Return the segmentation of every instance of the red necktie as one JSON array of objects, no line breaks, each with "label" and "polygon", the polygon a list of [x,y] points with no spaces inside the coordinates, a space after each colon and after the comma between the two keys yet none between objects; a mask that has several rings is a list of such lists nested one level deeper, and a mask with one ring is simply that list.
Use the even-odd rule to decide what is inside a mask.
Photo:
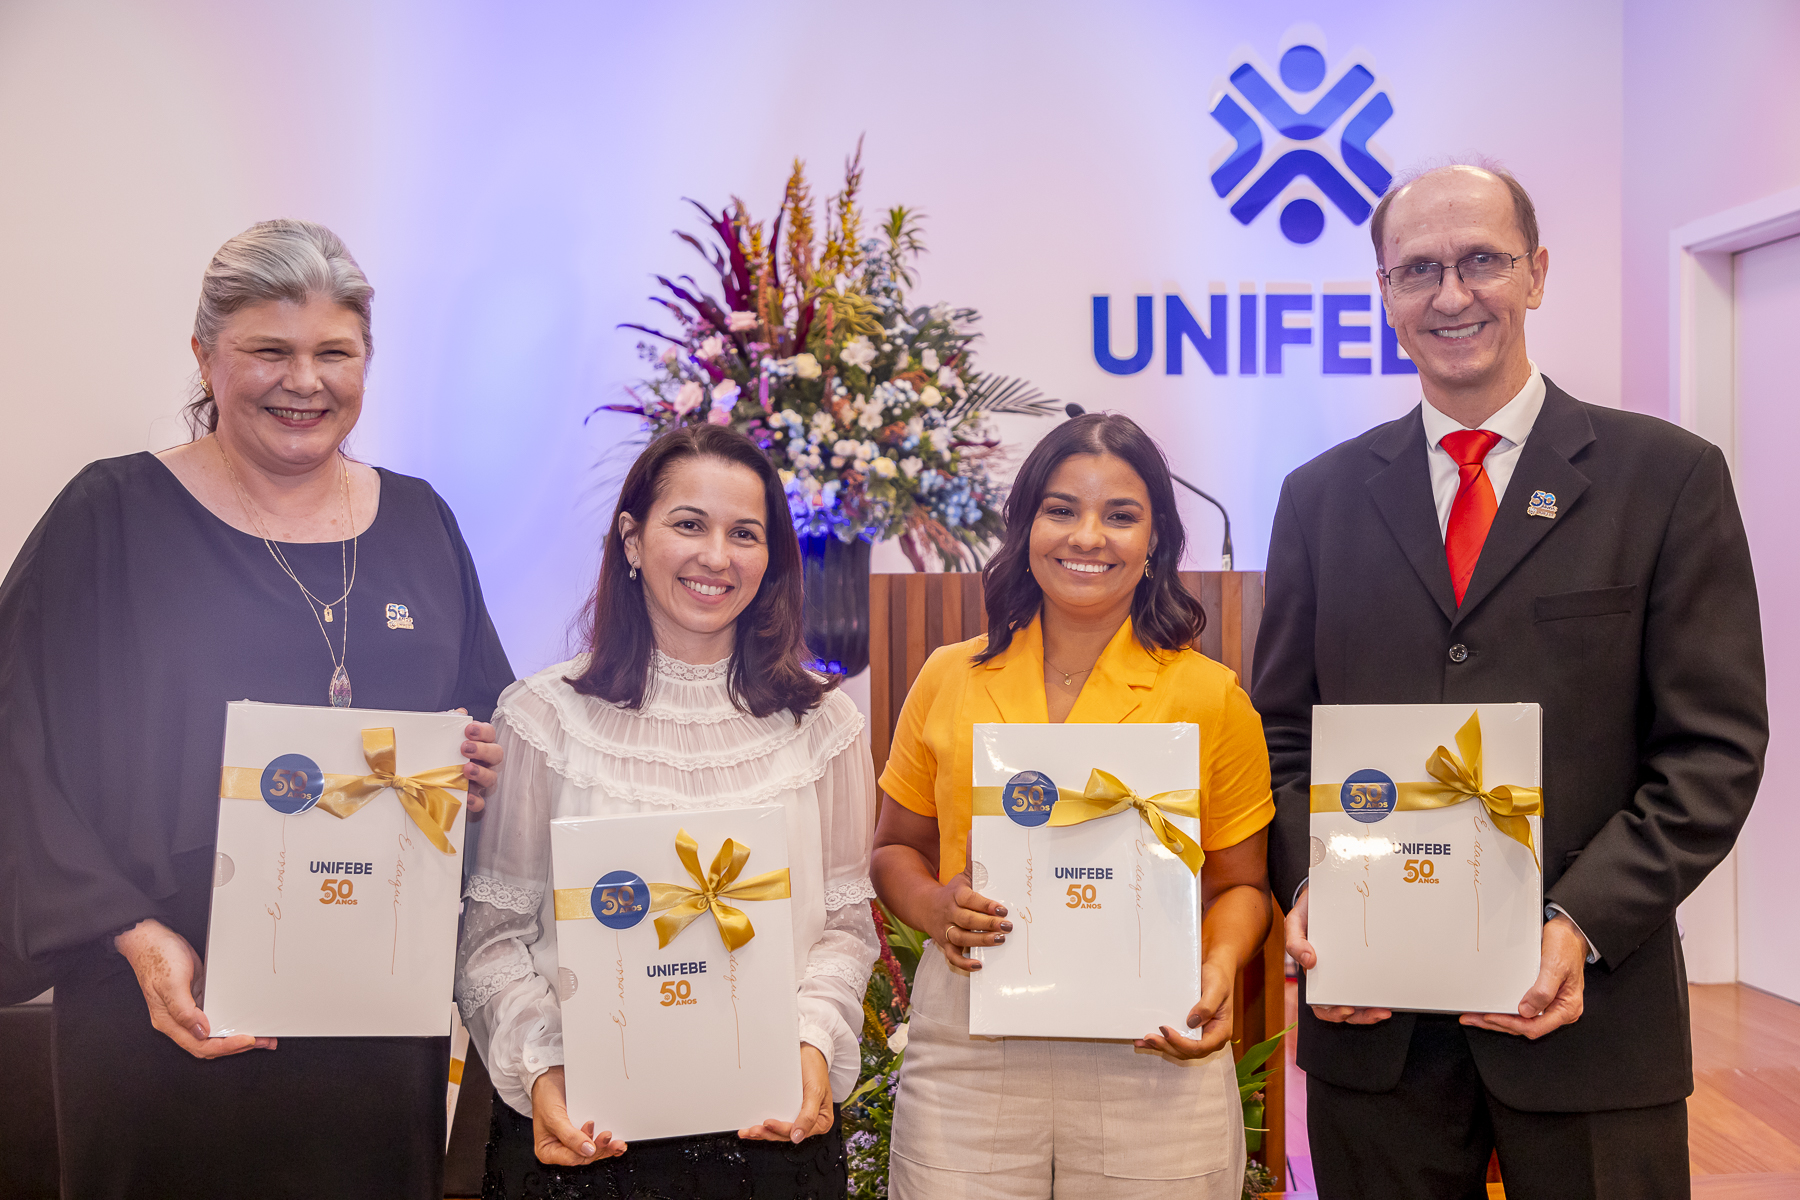
[{"label": "red necktie", "polygon": [[1446,529],[1445,548],[1456,601],[1460,606],[1497,509],[1497,503],[1493,488],[1483,465],[1486,456],[1500,439],[1500,435],[1492,431],[1477,429],[1452,432],[1441,439],[1440,446],[1458,463],[1460,480]]}]

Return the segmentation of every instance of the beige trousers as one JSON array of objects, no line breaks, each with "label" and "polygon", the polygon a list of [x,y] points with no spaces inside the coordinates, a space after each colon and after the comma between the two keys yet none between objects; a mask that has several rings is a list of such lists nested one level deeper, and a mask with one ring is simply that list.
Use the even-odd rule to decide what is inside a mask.
[{"label": "beige trousers", "polygon": [[1232,1055],[1227,1047],[1202,1060],[1181,1062],[1116,1041],[970,1037],[968,974],[950,967],[934,945],[927,945],[918,971],[892,1130],[890,1193],[896,1200],[1123,1200],[1127,1198],[1238,1200],[1245,1166],[1245,1139]]}]

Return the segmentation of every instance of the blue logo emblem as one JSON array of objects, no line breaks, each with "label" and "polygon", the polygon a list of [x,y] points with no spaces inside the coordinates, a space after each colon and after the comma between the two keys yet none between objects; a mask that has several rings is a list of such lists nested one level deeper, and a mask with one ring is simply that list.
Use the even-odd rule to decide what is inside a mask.
[{"label": "blue logo emblem", "polygon": [[621,870],[608,873],[596,882],[590,893],[590,905],[595,916],[604,926],[618,930],[629,929],[640,923],[648,911],[650,896],[649,886],[641,877],[632,872]]},{"label": "blue logo emblem", "polygon": [[270,761],[261,776],[260,785],[262,797],[269,806],[286,815],[297,815],[311,809],[322,797],[324,789],[324,776],[317,764],[308,757],[298,754],[284,754]]},{"label": "blue logo emblem", "polygon": [[1363,769],[1350,774],[1340,789],[1340,803],[1345,813],[1361,823],[1372,823],[1382,820],[1393,811],[1397,800],[1397,787],[1389,777],[1377,770]]},{"label": "blue logo emblem", "polygon": [[[1311,44],[1297,44],[1283,52],[1277,74],[1288,95],[1283,95],[1252,62],[1244,61],[1232,73],[1210,114],[1236,141],[1210,178],[1220,199],[1232,198],[1230,213],[1247,226],[1295,180],[1304,177],[1353,224],[1364,223],[1392,176],[1369,149],[1369,140],[1394,113],[1386,91],[1370,93],[1377,79],[1365,63],[1344,64],[1327,87],[1328,65],[1323,52]],[[1298,245],[1316,241],[1325,227],[1325,212],[1315,200],[1302,196],[1290,200],[1282,209],[1278,222],[1285,237]],[[1259,174],[1253,175],[1263,160],[1266,146],[1275,156]],[[1367,188],[1366,196],[1347,175]],[[1302,112],[1293,103],[1306,103]]]},{"label": "blue logo emblem", "polygon": [[1034,771],[1025,771],[1014,775],[1005,786],[1002,793],[1002,807],[1007,817],[1017,824],[1028,828],[1042,826],[1049,820],[1052,808],[1059,798],[1058,788],[1046,774]]}]

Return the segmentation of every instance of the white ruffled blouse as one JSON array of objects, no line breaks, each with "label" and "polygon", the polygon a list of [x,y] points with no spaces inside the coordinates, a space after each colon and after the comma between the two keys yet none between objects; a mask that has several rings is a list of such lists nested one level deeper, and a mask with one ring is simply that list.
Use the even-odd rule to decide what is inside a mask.
[{"label": "white ruffled blouse", "polygon": [[833,690],[797,723],[787,709],[759,719],[736,708],[729,695],[726,662],[694,667],[655,651],[652,684],[638,711],[577,693],[564,680],[585,668],[581,658],[559,664],[513,684],[501,696],[493,719],[506,760],[471,854],[455,989],[462,1016],[503,1099],[529,1116],[531,1087],[540,1074],[563,1061],[548,820],[557,817],[664,812],[778,803],[786,809],[801,1042],[818,1047],[829,1063],[834,1099],[844,1100],[858,1078],[862,999],[879,947],[869,907],[874,781],[870,747],[862,716],[842,691]]}]

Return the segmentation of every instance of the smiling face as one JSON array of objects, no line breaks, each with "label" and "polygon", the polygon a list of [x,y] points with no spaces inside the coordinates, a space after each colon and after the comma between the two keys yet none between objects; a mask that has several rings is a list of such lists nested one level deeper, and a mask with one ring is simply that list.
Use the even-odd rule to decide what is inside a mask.
[{"label": "smiling face", "polygon": [[1549,251],[1542,247],[1515,262],[1507,278],[1472,291],[1449,265],[1478,252],[1524,255],[1527,249],[1507,187],[1497,176],[1475,167],[1452,167],[1422,176],[1392,199],[1383,227],[1382,263],[1390,271],[1418,261],[1446,264],[1440,287],[1396,295],[1384,279],[1381,284],[1389,323],[1419,371],[1427,397],[1446,412],[1463,396],[1499,400],[1476,419],[1483,419],[1523,386],[1530,373],[1524,334],[1525,313],[1542,303]]},{"label": "smiling face", "polygon": [[1142,479],[1125,460],[1110,454],[1076,453],[1064,459],[1051,474],[1030,528],[1030,570],[1042,589],[1046,607],[1077,619],[1108,618],[1115,609],[1122,622],[1155,544],[1150,497]]},{"label": "smiling face", "polygon": [[764,482],[746,466],[707,455],[676,459],[663,471],[654,500],[641,526],[627,513],[620,513],[620,530],[628,560],[636,567],[659,650],[682,661],[704,665],[729,657],[735,644],[735,621],[756,595],[769,561]]},{"label": "smiling face", "polygon": [[210,353],[193,343],[203,377],[218,404],[218,436],[232,458],[272,474],[296,474],[314,470],[327,461],[356,425],[362,402],[366,353],[359,316],[351,309],[319,297],[304,302],[272,301],[244,306],[228,318]]}]

